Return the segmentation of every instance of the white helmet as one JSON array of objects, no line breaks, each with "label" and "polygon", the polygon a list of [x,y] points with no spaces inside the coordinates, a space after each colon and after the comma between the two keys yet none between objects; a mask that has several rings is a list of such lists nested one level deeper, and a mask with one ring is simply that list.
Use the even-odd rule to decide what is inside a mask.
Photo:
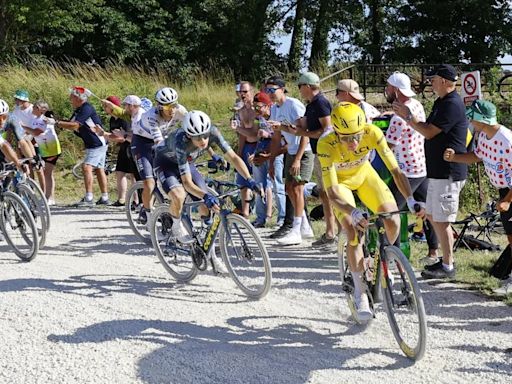
[{"label": "white helmet", "polygon": [[188,135],[193,136],[197,136],[209,133],[211,126],[211,121],[208,115],[201,111],[196,111],[192,110],[185,115],[183,121],[183,128]]},{"label": "white helmet", "polygon": [[164,87],[157,91],[155,98],[158,103],[164,105],[177,103],[178,99],[178,93],[172,88],[168,87]]},{"label": "white helmet", "polygon": [[9,111],[9,106],[4,100],[0,99],[0,115],[3,115],[8,113]]}]

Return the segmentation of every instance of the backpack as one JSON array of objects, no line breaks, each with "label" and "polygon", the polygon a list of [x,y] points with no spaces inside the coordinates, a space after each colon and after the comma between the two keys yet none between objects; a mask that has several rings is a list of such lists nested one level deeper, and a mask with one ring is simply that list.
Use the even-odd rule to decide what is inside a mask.
[{"label": "backpack", "polygon": [[489,272],[490,275],[502,280],[506,279],[511,274],[512,270],[512,256],[510,246],[507,246],[500,256],[491,268]]}]

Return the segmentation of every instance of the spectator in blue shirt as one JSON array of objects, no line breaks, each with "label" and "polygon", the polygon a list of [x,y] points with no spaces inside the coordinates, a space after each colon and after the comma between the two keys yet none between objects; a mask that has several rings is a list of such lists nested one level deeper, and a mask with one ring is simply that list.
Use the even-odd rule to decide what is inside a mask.
[{"label": "spectator in blue shirt", "polygon": [[71,130],[84,142],[86,155],[83,164],[83,170],[85,186],[85,197],[77,203],[77,206],[94,206],[93,193],[93,168],[97,178],[101,193],[101,198],[95,203],[98,205],[106,205],[110,204],[108,196],[107,181],[106,175],[104,169],[107,150],[108,146],[104,138],[97,135],[96,132],[97,126],[101,126],[101,121],[94,107],[88,101],[88,93],[86,89],[82,87],[73,87],[70,91],[70,102],[74,109],[70,121],[56,121],[55,127]]}]

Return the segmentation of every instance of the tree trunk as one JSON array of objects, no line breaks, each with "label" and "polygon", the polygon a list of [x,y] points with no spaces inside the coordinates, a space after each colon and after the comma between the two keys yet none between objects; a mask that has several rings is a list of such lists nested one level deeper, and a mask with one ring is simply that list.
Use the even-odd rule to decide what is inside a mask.
[{"label": "tree trunk", "polygon": [[296,9],[292,36],[287,65],[290,72],[299,72],[301,64],[302,50],[304,43],[304,19],[305,13],[304,4],[304,0],[298,0],[296,5]]},{"label": "tree trunk", "polygon": [[383,8],[380,0],[372,0],[369,2],[370,12],[369,16],[371,27],[371,40],[369,49],[369,53],[371,57],[371,64],[382,64],[382,52],[381,48],[382,44],[382,35],[380,30],[382,29]]},{"label": "tree trunk", "polygon": [[317,70],[327,66],[329,57],[328,44],[328,35],[330,27],[330,19],[327,17],[329,9],[329,1],[325,0],[320,0],[320,5],[318,15],[316,21],[312,44],[310,60],[310,69]]}]

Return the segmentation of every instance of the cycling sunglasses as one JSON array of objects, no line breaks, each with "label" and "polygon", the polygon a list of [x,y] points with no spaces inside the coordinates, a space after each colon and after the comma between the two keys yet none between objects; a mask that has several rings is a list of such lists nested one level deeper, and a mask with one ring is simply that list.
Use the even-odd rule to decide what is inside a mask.
[{"label": "cycling sunglasses", "polygon": [[255,111],[259,111],[263,109],[266,105],[264,104],[253,104],[253,108]]},{"label": "cycling sunglasses", "polygon": [[162,105],[164,104],[158,104],[158,106],[159,110],[166,111],[164,112],[169,112],[173,110],[177,107],[177,104],[168,104]]},{"label": "cycling sunglasses", "polygon": [[191,136],[191,138],[196,140],[207,139],[210,137],[210,133],[207,133],[199,135]]},{"label": "cycling sunglasses", "polygon": [[346,135],[342,135],[338,134],[338,137],[340,141],[345,143],[360,142],[362,138],[363,134],[364,133],[358,133],[356,134]]}]

